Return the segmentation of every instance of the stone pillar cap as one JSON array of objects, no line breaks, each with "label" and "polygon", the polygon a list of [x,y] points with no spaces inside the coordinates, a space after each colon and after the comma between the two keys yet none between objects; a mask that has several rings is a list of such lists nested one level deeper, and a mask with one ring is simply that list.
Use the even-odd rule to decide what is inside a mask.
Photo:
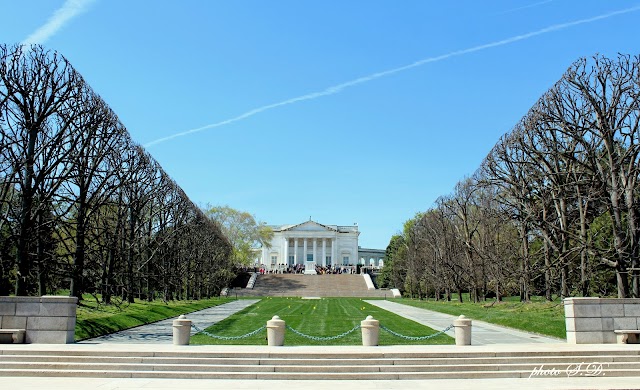
[{"label": "stone pillar cap", "polygon": [[470,326],[472,322],[472,320],[468,318],[463,315],[460,315],[458,318],[453,321],[453,325],[456,326]]},{"label": "stone pillar cap", "polygon": [[370,315],[366,317],[366,319],[361,321],[361,326],[377,326],[378,323],[379,325],[379,321],[375,319]]}]

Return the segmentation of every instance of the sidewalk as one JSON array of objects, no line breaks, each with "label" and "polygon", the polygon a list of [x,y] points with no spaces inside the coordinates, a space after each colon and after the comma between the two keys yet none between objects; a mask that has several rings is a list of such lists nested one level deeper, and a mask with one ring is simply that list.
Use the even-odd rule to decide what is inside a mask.
[{"label": "sidewalk", "polygon": [[503,390],[580,389],[638,389],[639,377],[618,377],[614,378],[600,377],[591,378],[583,377],[571,377],[522,379],[452,379],[380,381],[356,380],[328,380],[324,381],[310,380],[306,381],[296,380],[287,381],[277,380],[261,381],[247,380],[174,379],[114,378],[60,378],[12,377],[2,379],[10,383],[11,389],[41,389],[58,390],[81,389],[122,390],[145,389],[178,389],[203,390],[218,389],[251,390],[300,390],[323,389],[375,390],[379,389],[392,390],[431,390],[436,389],[459,390],[466,389],[470,390],[487,389]]},{"label": "sidewalk", "polygon": [[[487,323],[482,321],[472,320],[472,345],[505,344],[555,343],[563,343],[565,340],[535,334]],[[365,302],[391,312],[429,327],[435,330],[440,331],[446,328],[453,323],[457,316],[450,315],[389,301],[383,300],[366,300]],[[445,333],[455,338],[454,328]]]},{"label": "sidewalk", "polygon": [[[172,323],[175,318],[171,318],[153,323],[90,339],[85,340],[80,343],[172,343],[173,333]],[[204,329],[259,301],[256,299],[242,299],[195,312],[185,315],[193,322],[191,323],[199,328]],[[191,333],[193,335],[197,332],[192,328]]]}]

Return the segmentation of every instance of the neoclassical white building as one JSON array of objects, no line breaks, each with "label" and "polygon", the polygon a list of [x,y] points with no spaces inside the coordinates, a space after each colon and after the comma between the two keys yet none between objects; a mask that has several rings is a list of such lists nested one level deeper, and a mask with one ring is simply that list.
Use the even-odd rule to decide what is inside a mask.
[{"label": "neoclassical white building", "polygon": [[296,225],[270,226],[274,233],[270,246],[263,245],[260,262],[267,270],[274,270],[303,264],[307,270],[313,270],[317,266],[333,266],[354,265],[358,264],[358,239],[359,233],[357,225],[350,226],[324,225],[311,220]]}]

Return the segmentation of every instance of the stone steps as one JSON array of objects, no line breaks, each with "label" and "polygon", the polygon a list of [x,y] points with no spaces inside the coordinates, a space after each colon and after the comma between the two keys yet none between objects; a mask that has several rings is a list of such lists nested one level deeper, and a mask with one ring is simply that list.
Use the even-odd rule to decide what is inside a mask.
[{"label": "stone steps", "polygon": [[[266,380],[417,380],[440,379],[481,379],[504,378],[529,378],[532,371],[457,371],[435,372],[394,372],[340,373],[333,372],[329,373],[269,372],[260,373],[256,372],[220,372],[180,371],[123,371],[101,370],[46,370],[38,369],[10,370],[0,369],[0,377],[80,377],[103,378],[159,378],[182,379],[223,379]],[[606,370],[595,376],[618,377],[640,377],[640,369],[624,369],[620,370]],[[556,374],[549,374],[545,376],[567,377],[567,373],[561,370]]]},{"label": "stone steps", "polygon": [[[454,365],[458,366],[469,365],[513,365],[513,358],[502,357],[484,358],[411,358],[399,359],[395,358],[383,359],[302,359],[260,358],[193,358],[151,357],[123,357],[91,356],[92,364],[116,364],[163,365],[200,365],[275,366],[324,366],[329,367],[346,365],[351,366],[365,366],[370,365],[383,366],[387,365],[396,366]],[[63,362],[69,364],[87,362],[87,356],[66,356],[12,355],[0,356],[0,362],[9,366],[15,363],[33,363],[43,364]],[[518,358],[518,364],[523,365],[527,364],[532,365],[567,363],[582,363],[588,356],[548,356],[542,357],[524,356]],[[613,356],[601,355],[596,357],[598,362],[609,363],[638,363],[640,359],[636,356]],[[587,358],[594,359],[593,355]]]},{"label": "stone steps", "polygon": [[[67,362],[7,362],[2,364],[3,369],[14,370],[30,369],[35,370],[80,370],[85,371],[89,370],[120,371],[157,371],[239,372],[286,372],[309,373],[333,373],[342,372],[351,373],[356,372],[360,373],[381,372],[439,372],[446,371],[450,372],[521,371],[531,372],[535,367],[540,367],[542,363],[514,363],[494,365],[490,364],[418,364],[398,365],[394,364],[322,365],[306,366],[295,364],[284,365],[254,364],[247,365],[231,364],[159,364],[125,363]],[[607,368],[611,370],[640,370],[640,365],[636,362],[603,362],[598,363],[606,363]],[[571,365],[580,364],[581,361],[567,361],[554,363]]]},{"label": "stone steps", "polygon": [[622,350],[617,349],[592,351],[564,350],[529,351],[475,352],[471,349],[446,352],[395,352],[386,348],[383,352],[341,352],[338,348],[324,353],[323,348],[300,350],[290,349],[279,351],[257,347],[255,352],[241,351],[198,351],[188,347],[184,350],[147,351],[72,349],[62,351],[58,350],[36,349],[23,350],[16,348],[0,350],[0,376],[143,378],[210,379],[253,379],[257,380],[280,379],[365,380],[499,378],[527,378],[536,370],[544,369],[548,376],[566,376],[568,371],[578,376],[640,376],[640,349]]},{"label": "stone steps", "polygon": [[240,289],[233,290],[230,294],[237,294],[240,296],[263,296],[312,297],[379,297],[392,296],[391,292],[387,290],[368,290],[366,283],[362,275],[352,274],[313,275],[293,274],[266,274],[258,276],[253,289]]}]

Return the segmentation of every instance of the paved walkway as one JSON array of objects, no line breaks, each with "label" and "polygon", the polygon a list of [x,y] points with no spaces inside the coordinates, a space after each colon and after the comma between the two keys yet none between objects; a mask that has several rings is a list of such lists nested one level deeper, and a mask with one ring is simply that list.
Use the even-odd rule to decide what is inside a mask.
[{"label": "paved walkway", "polygon": [[[522,331],[487,323],[482,321],[472,320],[472,345],[505,344],[555,343],[566,342],[563,340]],[[389,301],[383,300],[367,300],[366,302],[370,304],[412,320],[436,330],[440,331],[451,325],[457,316],[450,315]],[[447,332],[447,334],[454,338],[454,328]]]},{"label": "paved walkway", "polygon": [[[86,340],[81,343],[172,343],[173,333],[172,323],[175,318],[172,318],[110,334]],[[193,324],[199,328],[204,329],[259,301],[256,299],[242,299],[195,312],[188,314],[187,318],[191,320]],[[197,332],[192,328],[190,333],[193,335]]]},{"label": "paved walkway", "polygon": [[362,390],[404,390],[408,389],[423,390],[443,389],[450,390],[474,390],[483,389],[506,390],[577,389],[637,389],[639,377],[597,377],[593,378],[579,377],[536,378],[532,379],[447,379],[419,380],[378,380],[374,381],[364,380],[293,380],[289,381],[277,380],[268,380],[190,379],[155,379],[133,378],[103,378],[7,377],[2,379],[4,383],[9,383],[11,389],[38,389],[59,390],[82,389],[119,390],[150,389],[204,390],[219,389],[250,390],[311,390],[324,389],[333,390],[337,389]]}]

